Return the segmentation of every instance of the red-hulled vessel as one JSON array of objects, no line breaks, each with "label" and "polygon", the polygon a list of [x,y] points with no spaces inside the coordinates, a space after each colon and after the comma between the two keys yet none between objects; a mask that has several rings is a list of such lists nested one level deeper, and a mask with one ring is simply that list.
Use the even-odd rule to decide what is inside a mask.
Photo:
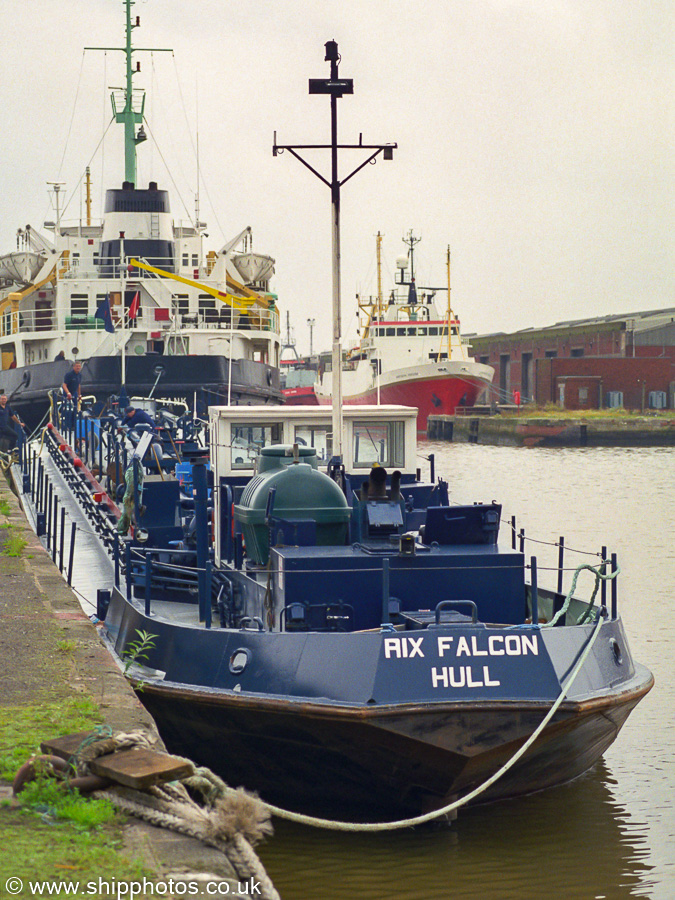
[{"label": "red-hulled vessel", "polygon": [[[459,321],[450,307],[450,251],[447,258],[448,286],[443,288],[416,288],[414,272],[414,246],[419,240],[411,231],[404,240],[409,249],[407,255],[396,260],[399,273],[396,287],[385,301],[381,289],[380,262],[381,234],[377,235],[378,259],[378,296],[364,301],[359,297],[359,307],[363,317],[361,344],[347,354],[342,373],[343,401],[349,404],[400,404],[418,407],[417,432],[426,432],[429,414],[453,414],[458,407],[472,407],[481,392],[491,384],[494,373],[493,367],[473,361],[462,341]],[[332,371],[322,368],[313,389],[319,404],[330,404],[332,400]],[[435,300],[437,292],[448,292],[446,308],[440,311]],[[287,396],[286,402],[296,402]]]}]

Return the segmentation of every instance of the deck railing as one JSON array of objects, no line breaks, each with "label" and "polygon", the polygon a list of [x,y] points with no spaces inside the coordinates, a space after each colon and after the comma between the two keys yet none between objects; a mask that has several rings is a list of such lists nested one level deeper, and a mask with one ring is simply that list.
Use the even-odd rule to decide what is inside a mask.
[{"label": "deck railing", "polygon": [[[258,331],[279,333],[279,319],[277,310],[253,308],[246,313],[233,310],[221,302],[219,308],[210,308],[191,313],[180,312],[176,305],[169,313],[169,319],[160,323],[155,317],[155,311],[162,308],[154,305],[140,306],[137,318],[131,324],[127,323],[125,327],[146,330],[164,325],[167,333],[172,322],[182,329],[210,330],[244,332]],[[93,316],[93,312],[66,314],[61,325],[56,311],[52,308],[38,309],[22,309],[19,313],[7,309],[0,317],[0,338],[19,333],[41,332],[62,329],[69,331],[104,330],[104,321]],[[113,306],[113,318],[116,328],[121,328],[118,311]]]}]

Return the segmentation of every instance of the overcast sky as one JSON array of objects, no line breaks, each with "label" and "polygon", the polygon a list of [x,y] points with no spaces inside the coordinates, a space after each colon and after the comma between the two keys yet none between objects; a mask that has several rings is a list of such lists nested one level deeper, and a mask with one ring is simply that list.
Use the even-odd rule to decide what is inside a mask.
[{"label": "overcast sky", "polygon": [[[132,10],[142,21],[134,36],[135,46],[173,48],[174,54],[139,54],[142,70],[134,84],[148,90],[146,113],[153,138],[139,148],[139,183],[155,180],[171,191],[174,217],[194,217],[197,171],[195,148],[199,134],[201,218],[209,224],[207,247],[216,249],[247,225],[253,226],[254,249],[276,257],[275,288],[284,314],[289,309],[300,351],[309,349],[308,317],[316,318],[315,349],[329,346],[331,289],[329,189],[288,154],[272,158],[273,131],[281,144],[328,142],[329,98],[308,95],[307,78],[328,76],[323,44],[334,38],[341,52],[340,76],[354,78],[354,94],[339,101],[340,140],[345,143],[399,143],[393,160],[366,167],[342,189],[343,319],[354,335],[355,292],[375,293],[375,233],[384,233],[384,289],[390,285],[403,234],[411,228],[420,236],[418,282],[445,284],[445,247],[451,245],[453,302],[465,332],[509,330],[591,315],[673,306],[673,61],[675,8],[670,0],[264,0],[211,1],[142,0]],[[100,214],[102,189],[123,181],[122,127],[112,125],[100,151],[95,152],[111,116],[107,87],[123,84],[123,54],[83,52],[83,46],[123,46],[123,0],[0,0],[4,37],[0,65],[3,117],[0,253],[14,249],[16,228],[53,218],[45,182],[66,181],[67,221],[79,218],[83,195],[77,184],[91,162],[95,216]],[[343,177],[364,158],[351,150],[341,160]],[[324,151],[310,160],[328,174],[330,157]]]}]

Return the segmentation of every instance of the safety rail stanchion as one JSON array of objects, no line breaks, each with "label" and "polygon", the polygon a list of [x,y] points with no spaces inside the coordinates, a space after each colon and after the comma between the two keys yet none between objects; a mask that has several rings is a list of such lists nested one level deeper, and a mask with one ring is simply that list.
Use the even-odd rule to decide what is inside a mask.
[{"label": "safety rail stanchion", "polygon": [[114,569],[114,583],[116,588],[119,588],[120,582],[120,569],[119,546],[119,535],[116,528],[113,533],[113,547]]},{"label": "safety rail stanchion", "polygon": [[125,566],[126,582],[127,600],[132,600],[132,573],[131,550],[130,542],[126,541],[125,544]]},{"label": "safety rail stanchion", "polygon": [[390,562],[388,557],[384,557],[382,561],[382,623],[385,624],[390,622],[389,604],[390,584]]},{"label": "safety rail stanchion", "polygon": [[43,488],[43,463],[41,458],[38,459],[37,476],[37,508],[42,512]]},{"label": "safety rail stanchion", "polygon": [[512,532],[511,537],[511,541],[512,549],[515,550],[516,548],[516,516],[512,514],[511,519],[511,528]]},{"label": "safety rail stanchion", "polygon": [[[607,554],[607,547],[603,546],[601,549],[601,557],[602,563],[600,571],[601,571],[603,575],[606,574],[607,568],[606,564]],[[603,579],[601,586],[601,602],[603,607],[606,607],[607,581]]]},{"label": "safety rail stanchion", "polygon": [[[617,617],[618,599],[618,585],[617,587],[618,576],[616,576],[612,579],[611,590],[611,618],[615,621]],[[612,552],[611,559],[611,572],[616,573],[618,568],[617,563],[617,554]]]},{"label": "safety rail stanchion", "polygon": [[69,556],[68,573],[67,582],[69,586],[72,586],[72,581],[74,562],[75,540],[77,527],[75,522],[72,522],[71,529]]},{"label": "safety rail stanchion", "polygon": [[46,524],[46,530],[47,548],[51,550],[51,522],[52,512],[53,490],[52,482],[49,479],[47,493],[48,497],[47,504],[46,516],[45,520]]},{"label": "safety rail stanchion", "polygon": [[524,553],[525,543],[525,530],[521,529],[519,533],[519,549],[520,553]]},{"label": "safety rail stanchion", "polygon": [[58,499],[58,495],[54,492],[53,505],[52,541],[52,560],[54,564],[56,564],[57,548],[57,533],[58,511],[58,507],[59,503]]},{"label": "safety rail stanchion", "polygon": [[62,575],[64,566],[64,545],[65,523],[66,510],[64,505],[61,509],[60,543],[59,548],[59,570]]},{"label": "safety rail stanchion", "polygon": [[558,576],[557,589],[558,593],[563,593],[563,579],[564,557],[564,536],[560,536],[558,545],[559,549],[558,556]]},{"label": "safety rail stanchion", "polygon": [[117,489],[119,481],[120,473],[120,468],[119,445],[118,441],[114,441],[114,494],[113,498],[117,503]]},{"label": "safety rail stanchion", "polygon": [[204,611],[204,620],[206,629],[210,629],[212,624],[212,572],[213,566],[211,562],[207,560],[205,567],[205,575],[206,585]]},{"label": "safety rail stanchion", "polygon": [[153,566],[153,553],[149,550],[145,550],[145,571],[144,592],[145,614],[148,618],[151,614],[151,586]]},{"label": "safety rail stanchion", "polygon": [[538,586],[537,563],[537,557],[532,555],[530,565],[531,563],[531,610],[532,624],[537,625],[539,621],[538,608]]}]

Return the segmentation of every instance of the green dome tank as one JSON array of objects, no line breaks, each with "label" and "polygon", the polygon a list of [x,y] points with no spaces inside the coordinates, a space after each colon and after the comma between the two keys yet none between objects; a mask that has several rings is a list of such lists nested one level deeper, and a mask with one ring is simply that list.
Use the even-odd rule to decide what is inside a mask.
[{"label": "green dome tank", "polygon": [[[311,462],[292,462],[289,466],[280,461],[285,457],[283,453],[262,455],[263,459],[279,461],[280,467],[260,472],[249,481],[243,492],[239,503],[234,508],[234,519],[241,524],[248,557],[260,565],[266,564],[269,557],[269,528],[265,522],[266,509],[270,490],[276,488],[275,500],[272,514],[273,518],[290,521],[311,520],[316,524],[316,544],[321,546],[342,545],[346,542],[351,511],[340,487],[329,477],[312,466]],[[285,534],[284,538],[287,544],[292,544],[292,534]],[[278,449],[271,447],[264,450]]]},{"label": "green dome tank", "polygon": [[[294,463],[293,449],[293,445],[272,445],[263,448],[260,452],[257,464],[257,472],[258,474],[290,466]],[[313,469],[318,469],[318,460],[315,448],[304,446],[298,446],[299,462],[309,464]]]}]

